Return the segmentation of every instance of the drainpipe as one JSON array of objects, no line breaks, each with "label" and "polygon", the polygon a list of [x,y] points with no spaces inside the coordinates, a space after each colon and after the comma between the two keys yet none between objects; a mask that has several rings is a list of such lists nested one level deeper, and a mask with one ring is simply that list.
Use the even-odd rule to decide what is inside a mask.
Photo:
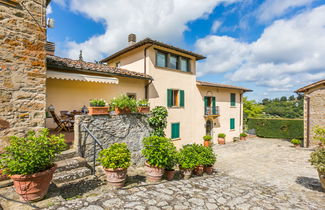
[{"label": "drainpipe", "polygon": [[[241,126],[242,126],[242,99],[243,93],[241,93],[240,96],[240,124],[241,129],[243,129]],[[242,132],[244,130],[240,131]]]},{"label": "drainpipe", "polygon": [[307,117],[306,115],[307,119],[307,132],[306,147],[309,147],[310,143],[310,97],[306,95],[305,95],[307,102]]},{"label": "drainpipe", "polygon": [[[147,49],[152,46],[154,45],[152,44],[144,48],[144,73],[146,76],[147,72],[146,66]],[[149,95],[149,86],[152,82],[152,80],[146,85],[145,86],[145,99],[147,99],[148,101]]]}]

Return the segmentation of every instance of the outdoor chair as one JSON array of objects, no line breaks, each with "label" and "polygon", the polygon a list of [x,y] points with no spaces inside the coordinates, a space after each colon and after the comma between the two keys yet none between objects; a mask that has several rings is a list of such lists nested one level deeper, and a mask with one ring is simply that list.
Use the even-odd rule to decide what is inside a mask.
[{"label": "outdoor chair", "polygon": [[70,125],[70,123],[69,119],[65,120],[64,118],[64,120],[59,117],[55,112],[54,110],[49,110],[49,111],[53,118],[55,123],[57,124],[57,128],[55,130],[58,132],[62,131],[62,130],[70,132],[70,127],[72,127],[68,125]]}]

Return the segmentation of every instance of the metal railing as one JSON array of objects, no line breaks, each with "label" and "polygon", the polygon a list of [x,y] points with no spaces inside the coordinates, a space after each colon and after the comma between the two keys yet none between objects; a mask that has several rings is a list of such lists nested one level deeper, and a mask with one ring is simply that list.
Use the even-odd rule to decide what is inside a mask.
[{"label": "metal railing", "polygon": [[204,111],[204,115],[208,116],[209,115],[220,115],[219,108],[219,106],[214,106],[216,107],[205,107]]},{"label": "metal railing", "polygon": [[92,174],[94,175],[96,172],[96,151],[97,153],[96,145],[98,144],[101,150],[103,150],[104,149],[101,143],[93,134],[85,125],[82,125],[82,126],[93,139],[93,167]]}]

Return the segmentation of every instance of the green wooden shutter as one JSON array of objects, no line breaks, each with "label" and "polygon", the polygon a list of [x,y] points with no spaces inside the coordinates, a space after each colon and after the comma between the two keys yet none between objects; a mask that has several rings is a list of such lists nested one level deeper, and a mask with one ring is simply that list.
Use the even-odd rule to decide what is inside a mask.
[{"label": "green wooden shutter", "polygon": [[180,90],[180,107],[184,107],[185,103],[185,95],[184,90]]},{"label": "green wooden shutter", "polygon": [[180,123],[172,123],[171,126],[171,138],[173,139],[180,138]]},{"label": "green wooden shutter", "polygon": [[167,107],[172,107],[173,103],[173,90],[171,89],[167,89]]},{"label": "green wooden shutter", "polygon": [[232,118],[230,120],[230,129],[233,130],[235,129],[235,120],[236,119]]},{"label": "green wooden shutter", "polygon": [[236,94],[235,93],[231,93],[230,96],[231,106],[235,106],[236,104]]},{"label": "green wooden shutter", "polygon": [[206,95],[204,98],[204,115],[207,115],[207,110],[208,98]]},{"label": "green wooden shutter", "polygon": [[212,114],[215,115],[217,114],[216,105],[216,98],[214,97],[212,97]]}]

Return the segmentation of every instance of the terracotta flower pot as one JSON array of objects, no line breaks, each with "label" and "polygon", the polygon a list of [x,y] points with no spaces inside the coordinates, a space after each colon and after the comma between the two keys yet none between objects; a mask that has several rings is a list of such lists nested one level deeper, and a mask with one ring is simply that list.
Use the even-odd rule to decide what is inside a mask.
[{"label": "terracotta flower pot", "polygon": [[0,181],[6,180],[10,178],[6,175],[2,174],[2,170],[0,170]]},{"label": "terracotta flower pot", "polygon": [[220,138],[219,136],[218,140],[218,144],[225,144],[225,138]]},{"label": "terracotta flower pot", "polygon": [[89,115],[108,115],[108,113],[109,107],[88,107]]},{"label": "terracotta flower pot", "polygon": [[155,167],[157,166],[152,166],[146,163],[145,165],[146,167],[147,181],[152,182],[157,182],[161,181],[162,177],[164,173],[164,169],[163,168]]},{"label": "terracotta flower pot", "polygon": [[115,114],[119,115],[123,114],[127,114],[131,113],[131,110],[129,108],[125,108],[123,109],[115,107],[114,111],[115,109]]},{"label": "terracotta flower pot", "polygon": [[186,180],[190,178],[192,174],[193,169],[187,169],[181,168],[181,173],[183,178]]},{"label": "terracotta flower pot", "polygon": [[45,171],[29,175],[13,175],[9,177],[13,180],[14,186],[16,191],[21,197],[20,199],[23,201],[37,201],[43,199],[46,194],[47,194],[50,183],[53,177],[53,174],[56,169],[56,165],[51,168]]},{"label": "terracotta flower pot", "polygon": [[325,175],[324,171],[323,173],[318,170],[317,169],[319,176],[319,177],[321,184],[322,188],[325,190]]},{"label": "terracotta flower pot", "polygon": [[295,149],[296,148],[300,147],[300,144],[294,144]]},{"label": "terracotta flower pot", "polygon": [[206,147],[210,147],[210,141],[204,140],[204,146]]},{"label": "terracotta flower pot", "polygon": [[173,180],[176,172],[175,170],[165,170],[166,179],[169,181]]},{"label": "terracotta flower pot", "polygon": [[208,174],[209,175],[211,175],[213,172],[213,166],[204,166],[204,172]]},{"label": "terracotta flower pot", "polygon": [[125,185],[125,181],[127,177],[127,169],[120,168],[116,169],[110,169],[104,168],[105,174],[106,174],[106,178],[107,180],[110,185],[118,188],[123,187]]},{"label": "terracotta flower pot", "polygon": [[150,111],[150,107],[148,106],[146,107],[140,106],[137,108],[139,113],[149,113]]},{"label": "terracotta flower pot", "polygon": [[198,176],[202,176],[204,171],[204,166],[202,165],[197,166],[195,167],[193,173],[194,171],[194,174]]},{"label": "terracotta flower pot", "polygon": [[240,136],[240,140],[246,140],[246,137],[242,136]]}]

